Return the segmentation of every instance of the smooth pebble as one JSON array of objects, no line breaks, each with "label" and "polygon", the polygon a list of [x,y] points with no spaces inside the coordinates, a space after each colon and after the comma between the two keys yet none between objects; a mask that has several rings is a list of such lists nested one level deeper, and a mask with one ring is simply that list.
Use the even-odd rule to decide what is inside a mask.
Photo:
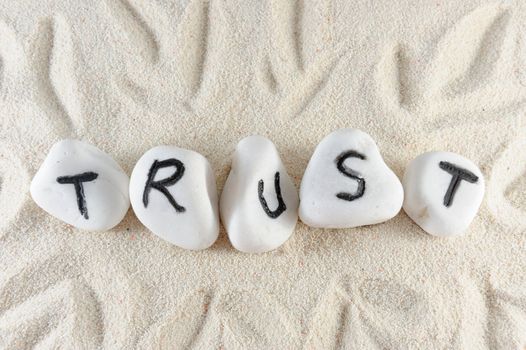
[{"label": "smooth pebble", "polygon": [[219,231],[218,199],[214,174],[209,163],[205,157],[196,152],[172,146],[159,146],[149,150],[138,160],[131,175],[129,192],[132,206],[137,217],[148,229],[161,238],[182,248],[193,250],[199,250],[208,248],[216,241]]},{"label": "smooth pebble", "polygon": [[450,236],[461,235],[468,227],[476,215],[484,195],[485,188],[483,175],[477,166],[470,160],[460,155],[449,152],[428,152],[419,156],[409,163],[404,174],[403,181],[405,196],[403,207],[408,216],[424,230],[434,236]]},{"label": "smooth pebble", "polygon": [[111,229],[121,221],[128,210],[130,203],[128,193],[129,178],[119,165],[108,155],[92,145],[78,140],[67,139],[58,142],[53,145],[43,163],[31,182],[30,191],[33,200],[44,210],[59,219],[80,229],[91,231],[102,231]]},{"label": "smooth pebble", "polygon": [[372,138],[364,132],[356,129],[342,129],[334,132],[325,137],[316,148],[306,169],[301,183],[299,216],[302,221],[311,227],[332,228],[349,228],[380,223],[393,218],[401,209],[404,194],[402,186],[398,178],[384,162],[376,144]]},{"label": "smooth pebble", "polygon": [[220,212],[230,240],[233,246],[240,251],[251,253],[261,253],[276,249],[289,239],[293,232],[298,218],[298,193],[283,164],[276,148],[271,141],[261,136],[249,136],[240,141],[237,146],[233,158],[231,170],[222,192],[220,203]]}]

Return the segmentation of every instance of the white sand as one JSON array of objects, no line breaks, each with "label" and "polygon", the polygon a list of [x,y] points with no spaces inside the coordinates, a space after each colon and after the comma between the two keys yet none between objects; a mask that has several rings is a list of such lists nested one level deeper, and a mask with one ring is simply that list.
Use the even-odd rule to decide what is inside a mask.
[{"label": "white sand", "polygon": [[[470,0],[394,1],[269,1],[195,0],[182,2],[134,0],[70,1],[0,0],[0,269],[0,348],[127,349],[138,348],[269,349],[522,349],[526,340],[526,5],[523,0],[494,3]],[[259,255],[241,254],[232,248],[223,230],[214,247],[202,252],[183,251],[150,234],[130,211],[125,220],[111,232],[91,233],[78,231],[47,215],[29,199],[29,182],[51,145],[62,137],[76,137],[94,143],[114,157],[128,171],[148,148],[165,143],[200,151],[211,161],[221,190],[229,170],[230,156],[239,139],[256,132],[274,140],[297,186],[313,150],[323,136],[340,127],[362,128],[375,138],[387,162],[400,177],[406,164],[422,152],[433,150],[457,151],[480,165],[487,181],[487,191],[480,212],[464,237],[443,240],[426,235],[403,213],[385,224],[349,230],[319,230],[299,223],[292,239],[276,252]]]}]

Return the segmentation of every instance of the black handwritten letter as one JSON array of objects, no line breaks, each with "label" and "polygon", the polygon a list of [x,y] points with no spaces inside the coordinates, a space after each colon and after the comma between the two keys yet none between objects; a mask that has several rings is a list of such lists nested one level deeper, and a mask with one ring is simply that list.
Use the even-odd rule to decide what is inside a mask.
[{"label": "black handwritten letter", "polygon": [[445,171],[452,175],[452,178],[446,193],[443,200],[443,204],[447,207],[451,206],[454,196],[459,186],[461,181],[464,180],[470,183],[475,183],[479,180],[477,176],[471,172],[467,170],[445,161],[441,161],[439,164],[440,168]]},{"label": "black handwritten letter", "polygon": [[348,201],[353,201],[363,196],[365,189],[365,180],[361,177],[359,173],[354,170],[347,167],[344,163],[348,158],[358,158],[362,160],[366,159],[365,155],[364,155],[352,150],[349,150],[339,155],[336,159],[336,164],[339,171],[344,175],[358,182],[358,187],[355,193],[341,192],[335,195],[340,199]]},{"label": "black handwritten letter", "polygon": [[[177,203],[166,187],[173,185],[181,179],[184,174],[185,168],[183,163],[177,159],[172,158],[161,161],[155,160],[152,165],[149,171],[143,194],[143,203],[146,209],[149,201],[149,194],[152,188],[156,189],[166,196],[170,204],[174,207],[177,212],[185,212],[185,208]],[[176,169],[174,173],[169,177],[161,180],[155,181],[154,180],[158,170],[167,167],[175,167]]]},{"label": "black handwritten letter", "polygon": [[73,184],[75,189],[78,207],[79,211],[87,221],[89,218],[83,185],[83,182],[89,182],[95,180],[98,176],[98,174],[93,172],[86,172],[71,176],[62,176],[57,178],[56,181],[61,184]]},{"label": "black handwritten letter", "polygon": [[268,206],[267,202],[263,196],[264,186],[264,181],[261,179],[258,184],[258,197],[261,204],[266,214],[271,218],[277,218],[286,210],[286,206],[284,202],[281,194],[280,181],[280,173],[276,171],[274,181],[274,185],[278,202],[278,206],[275,210],[271,211]]}]

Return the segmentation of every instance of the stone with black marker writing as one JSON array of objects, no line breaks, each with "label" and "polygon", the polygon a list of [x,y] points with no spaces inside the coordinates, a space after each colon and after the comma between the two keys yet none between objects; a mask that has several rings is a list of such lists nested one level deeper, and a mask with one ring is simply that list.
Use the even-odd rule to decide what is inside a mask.
[{"label": "stone with black marker writing", "polygon": [[61,220],[80,229],[91,231],[101,231],[110,229],[118,224],[122,220],[129,208],[130,203],[128,193],[129,178],[119,165],[108,155],[92,145],[78,140],[67,139],[58,142],[53,145],[43,163],[31,182],[30,191],[32,198],[42,209]]},{"label": "stone with black marker writing", "polygon": [[134,168],[131,176],[129,189],[131,204],[138,219],[152,232],[163,239],[182,248],[193,250],[199,250],[208,248],[216,241],[219,231],[218,199],[214,174],[208,161],[205,157],[196,152],[172,146],[159,146],[149,150],[139,159]]},{"label": "stone with black marker writing", "polygon": [[232,244],[238,250],[249,253],[261,253],[276,249],[289,239],[292,234],[298,218],[298,193],[283,164],[276,148],[271,141],[261,136],[254,135],[245,138],[238,143],[233,159],[231,170],[222,192],[220,203],[220,211],[222,220]]},{"label": "stone with black marker writing", "polygon": [[299,216],[302,221],[311,227],[330,228],[349,228],[380,223],[393,218],[401,209],[404,194],[402,186],[398,178],[384,162],[376,144],[372,138],[364,132],[356,129],[342,129],[334,132],[325,137],[316,148],[306,169],[301,183]]},{"label": "stone with black marker writing", "polygon": [[429,234],[437,236],[453,236],[462,234],[468,227],[476,215],[483,198],[485,188],[483,175],[477,166],[470,160],[460,155],[449,152],[428,152],[419,156],[408,164],[403,179],[403,184],[405,192],[405,197],[403,208],[410,218]]}]

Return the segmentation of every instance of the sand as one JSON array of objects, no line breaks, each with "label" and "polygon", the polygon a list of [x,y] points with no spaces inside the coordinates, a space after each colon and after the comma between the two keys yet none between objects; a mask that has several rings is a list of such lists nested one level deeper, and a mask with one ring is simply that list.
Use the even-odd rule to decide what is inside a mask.
[{"label": "sand", "polygon": [[[251,1],[211,0],[169,1],[109,0],[88,2],[68,1],[0,0],[0,348],[131,349],[523,349],[526,341],[526,3],[520,0],[499,3],[482,1]],[[277,251],[255,256],[234,251],[223,229],[214,247],[202,252],[185,251],[159,239],[144,228],[130,210],[124,221],[110,232],[82,232],[52,218],[34,204],[29,195],[29,182],[55,141],[69,136],[93,143],[114,157],[129,174],[139,156],[155,145],[170,144],[199,151],[210,160],[221,192],[229,170],[231,155],[238,140],[250,134],[261,134],[274,141],[297,187],[314,148],[325,135],[341,127],[361,128],[375,138],[388,165],[401,177],[406,163],[424,151],[445,150],[459,153],[478,163],[487,181],[487,191],[480,212],[464,236],[451,239],[434,238],[426,234],[402,212],[388,223],[345,230],[312,229],[299,222],[292,238]]]}]

